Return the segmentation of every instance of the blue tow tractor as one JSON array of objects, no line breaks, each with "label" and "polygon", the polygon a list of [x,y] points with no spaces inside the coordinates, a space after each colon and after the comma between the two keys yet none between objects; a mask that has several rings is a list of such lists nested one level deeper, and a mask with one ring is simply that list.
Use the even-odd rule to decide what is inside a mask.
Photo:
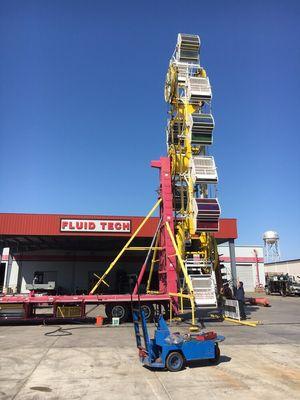
[{"label": "blue tow tractor", "polygon": [[224,336],[219,336],[214,332],[210,332],[195,334],[190,334],[182,335],[178,333],[171,333],[162,315],[159,316],[158,322],[153,339],[149,338],[148,328],[143,310],[133,310],[133,318],[137,347],[139,351],[140,360],[143,365],[154,368],[167,369],[172,372],[180,371],[188,361],[205,360],[210,360],[217,363],[220,357],[220,351],[218,343],[226,339]]}]

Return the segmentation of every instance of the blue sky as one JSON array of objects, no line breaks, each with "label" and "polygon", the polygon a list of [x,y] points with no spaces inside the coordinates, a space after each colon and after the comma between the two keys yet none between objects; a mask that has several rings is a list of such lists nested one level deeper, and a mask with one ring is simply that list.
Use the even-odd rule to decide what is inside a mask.
[{"label": "blue sky", "polygon": [[152,1],[74,1],[2,1],[0,5],[0,177],[1,189],[0,212],[67,213],[144,215],[155,202],[158,181],[157,172],[149,167],[150,160],[158,158],[166,153],[165,136],[167,109],[163,96],[165,73],[179,32],[199,34],[202,40],[201,63],[206,68],[213,87],[213,112],[216,123],[212,152],[217,162],[220,181],[218,195],[222,208],[222,216],[238,218],[239,244],[260,244],[264,230],[275,229],[280,233],[280,244],[283,258],[300,258],[299,162],[300,20],[300,1],[212,1],[206,2]]}]

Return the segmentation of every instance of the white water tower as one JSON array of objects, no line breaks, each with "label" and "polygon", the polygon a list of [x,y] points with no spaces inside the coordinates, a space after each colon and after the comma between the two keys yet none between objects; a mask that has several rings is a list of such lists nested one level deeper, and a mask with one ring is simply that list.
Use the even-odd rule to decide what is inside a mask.
[{"label": "white water tower", "polygon": [[264,246],[264,252],[265,262],[267,263],[280,261],[279,239],[279,234],[275,231],[269,230],[271,231],[267,231],[263,234]]}]

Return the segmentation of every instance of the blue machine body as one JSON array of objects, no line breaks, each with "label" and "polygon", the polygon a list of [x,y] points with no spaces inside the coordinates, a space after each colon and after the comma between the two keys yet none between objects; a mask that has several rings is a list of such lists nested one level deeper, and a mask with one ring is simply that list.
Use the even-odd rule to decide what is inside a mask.
[{"label": "blue machine body", "polygon": [[[133,313],[133,319],[137,345],[139,352],[141,362],[145,365],[156,368],[165,368],[168,355],[172,352],[180,352],[183,356],[186,362],[198,360],[204,360],[215,359],[217,342],[220,342],[226,339],[222,336],[217,336],[216,338],[202,341],[196,339],[191,336],[185,338],[180,335],[171,333],[162,315],[159,318],[157,327],[155,331],[154,338],[150,340],[145,317],[143,310],[139,312],[135,311]],[[142,334],[140,331],[140,326],[141,324]],[[142,343],[142,338],[144,338],[144,343]]]}]

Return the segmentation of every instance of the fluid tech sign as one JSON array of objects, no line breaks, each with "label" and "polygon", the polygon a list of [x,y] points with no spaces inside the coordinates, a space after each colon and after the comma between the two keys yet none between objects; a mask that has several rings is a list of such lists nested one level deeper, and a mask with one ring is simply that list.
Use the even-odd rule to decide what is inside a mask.
[{"label": "fluid tech sign", "polygon": [[83,219],[61,219],[60,226],[60,232],[86,232],[91,233],[89,232],[102,233],[131,233],[131,220],[121,220]]}]

